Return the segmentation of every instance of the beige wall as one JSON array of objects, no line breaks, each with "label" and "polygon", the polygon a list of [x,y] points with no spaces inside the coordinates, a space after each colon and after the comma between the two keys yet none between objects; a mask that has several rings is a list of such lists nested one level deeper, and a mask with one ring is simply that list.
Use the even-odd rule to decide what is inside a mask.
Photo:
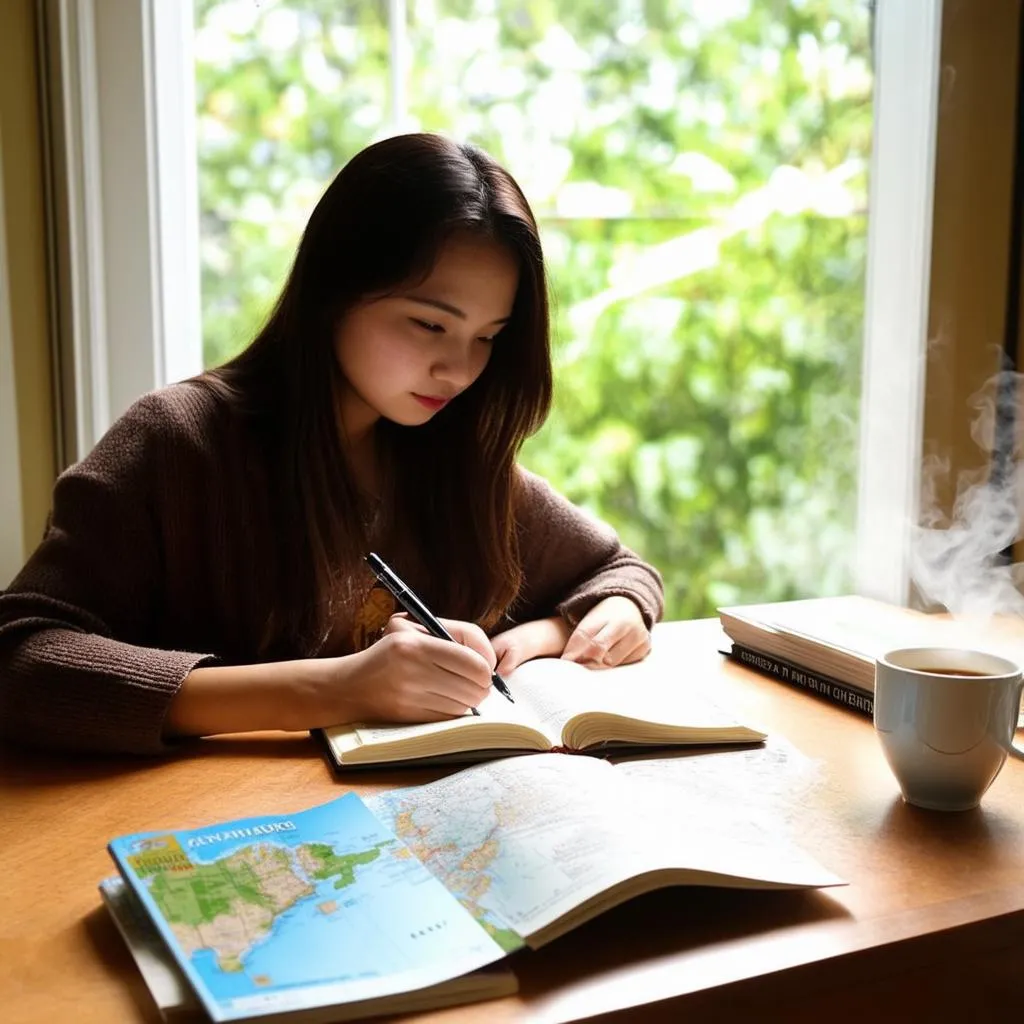
[{"label": "beige wall", "polygon": [[33,0],[3,0],[0,30],[0,153],[2,163],[3,199],[16,401],[24,547],[27,554],[35,545],[43,530],[55,474],[54,413],[51,358],[48,341],[44,202]]},{"label": "beige wall", "polygon": [[965,471],[985,472],[986,457],[970,435],[973,414],[968,401],[999,369],[1003,343],[1008,275],[1020,0],[946,0],[943,13],[942,64],[938,125],[929,319],[929,348],[926,372],[924,453],[949,462],[949,472],[936,478],[937,511],[950,515],[958,476]]}]

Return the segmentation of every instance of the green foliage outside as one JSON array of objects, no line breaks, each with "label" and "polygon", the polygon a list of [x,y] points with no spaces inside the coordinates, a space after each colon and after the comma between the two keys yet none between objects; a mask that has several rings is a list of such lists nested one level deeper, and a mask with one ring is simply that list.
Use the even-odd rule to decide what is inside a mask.
[{"label": "green foliage outside", "polygon": [[555,309],[556,405],[550,420],[524,451],[523,462],[607,521],[665,575],[670,619],[712,614],[718,604],[838,593],[850,589],[857,477],[857,442],[871,117],[870,16],[866,0],[408,0],[405,93],[396,107],[391,90],[386,0],[196,0],[202,275],[205,360],[214,365],[241,348],[257,330],[278,292],[308,213],[335,171],[360,148],[396,130],[438,130],[482,145],[517,176],[541,221]]}]

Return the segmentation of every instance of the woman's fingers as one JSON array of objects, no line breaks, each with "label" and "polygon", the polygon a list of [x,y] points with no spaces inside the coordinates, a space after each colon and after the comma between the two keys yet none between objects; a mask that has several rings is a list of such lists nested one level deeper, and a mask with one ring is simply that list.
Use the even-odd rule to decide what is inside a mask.
[{"label": "woman's fingers", "polygon": [[479,654],[487,663],[490,670],[494,670],[497,660],[494,648],[490,640],[481,628],[477,624],[456,620],[442,619],[441,622],[458,643],[469,648]]},{"label": "woman's fingers", "polygon": [[524,661],[526,652],[522,648],[520,644],[515,641],[501,642],[500,638],[493,643],[497,659],[495,671],[502,676],[508,675]]},{"label": "woman's fingers", "polygon": [[[459,620],[439,619],[438,621],[446,628],[458,645],[466,647],[480,655],[493,672],[497,659],[493,645],[482,629],[475,624]],[[386,632],[411,631],[431,635],[427,629],[403,612],[391,616],[386,627]]]},{"label": "woman's fingers", "polygon": [[437,716],[438,719],[460,717],[466,714],[470,707],[477,706],[454,698],[450,696],[432,691],[428,691],[423,694],[424,713],[433,716]]},{"label": "woman's fingers", "polygon": [[608,667],[630,664],[643,659],[650,652],[651,644],[650,636],[645,629],[643,637],[638,638],[632,631],[614,644],[605,655],[603,666]]},{"label": "woman's fingers", "polygon": [[593,632],[588,629],[584,619],[575,629],[567,641],[562,657],[566,659],[583,663],[601,663],[619,638],[620,631],[614,623],[606,623]]}]

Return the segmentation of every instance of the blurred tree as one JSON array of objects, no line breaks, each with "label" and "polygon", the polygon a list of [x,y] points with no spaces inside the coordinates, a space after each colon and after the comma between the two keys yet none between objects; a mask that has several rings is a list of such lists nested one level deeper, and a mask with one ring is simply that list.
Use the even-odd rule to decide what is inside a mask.
[{"label": "blurred tree", "polygon": [[523,186],[542,224],[555,308],[556,405],[548,424],[526,447],[523,461],[610,523],[665,574],[670,618],[712,614],[716,604],[837,593],[849,588],[857,481],[857,443],[866,230],[866,171],[871,141],[870,17],[866,0],[409,0],[406,23],[396,28],[406,72],[401,96],[390,92],[388,3],[353,0],[196,0],[205,352],[212,365],[245,345],[270,309],[311,206],[337,168],[373,139],[401,130],[436,130],[474,141],[507,165]]}]

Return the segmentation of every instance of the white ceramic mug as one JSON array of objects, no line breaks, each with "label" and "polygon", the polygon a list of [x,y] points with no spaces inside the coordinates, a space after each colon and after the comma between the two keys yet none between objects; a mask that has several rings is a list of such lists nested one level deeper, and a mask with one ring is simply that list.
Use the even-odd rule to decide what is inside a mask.
[{"label": "white ceramic mug", "polygon": [[1009,753],[1024,759],[1024,752],[1013,744],[1022,687],[1022,668],[1004,658],[978,651],[933,647],[921,647],[892,650],[875,661],[874,723],[886,758],[908,803],[930,809],[951,811],[973,809],[997,776]]}]

